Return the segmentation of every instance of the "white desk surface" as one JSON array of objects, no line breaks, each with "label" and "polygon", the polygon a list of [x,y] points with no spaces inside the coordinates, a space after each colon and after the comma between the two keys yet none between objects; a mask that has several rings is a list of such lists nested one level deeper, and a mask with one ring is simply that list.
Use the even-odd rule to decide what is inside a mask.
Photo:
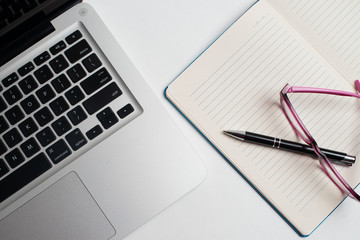
[{"label": "white desk surface", "polygon": [[[210,145],[167,101],[163,95],[164,89],[171,81],[231,24],[253,4],[256,0],[84,0],[93,6],[155,92],[201,157],[208,170],[208,176],[205,182],[126,238],[130,240],[150,239],[163,240],[236,239],[301,239],[295,232],[262,198]],[[360,204],[350,199],[346,199],[318,228],[308,239],[354,239],[360,232]]]}]

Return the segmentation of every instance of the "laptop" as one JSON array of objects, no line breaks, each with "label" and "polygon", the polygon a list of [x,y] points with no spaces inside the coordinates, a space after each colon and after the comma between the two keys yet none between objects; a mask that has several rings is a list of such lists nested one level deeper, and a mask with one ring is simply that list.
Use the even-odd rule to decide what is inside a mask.
[{"label": "laptop", "polygon": [[17,239],[37,240],[46,239],[122,239],[197,186],[206,178],[206,169],[192,147],[179,130],[165,109],[90,5],[71,0],[0,0],[0,214],[0,240]]}]

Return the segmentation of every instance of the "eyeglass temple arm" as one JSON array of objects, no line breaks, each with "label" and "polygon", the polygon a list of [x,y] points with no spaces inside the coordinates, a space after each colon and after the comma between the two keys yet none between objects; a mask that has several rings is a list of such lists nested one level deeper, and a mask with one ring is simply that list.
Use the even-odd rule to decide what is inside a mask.
[{"label": "eyeglass temple arm", "polygon": [[[360,96],[359,94],[350,92],[337,90],[320,88],[307,87],[297,86],[293,86],[288,89],[288,93],[310,93],[329,94],[343,96],[350,96],[360,98]],[[358,93],[360,92],[360,84],[359,80],[356,80],[355,82],[355,86]]]}]

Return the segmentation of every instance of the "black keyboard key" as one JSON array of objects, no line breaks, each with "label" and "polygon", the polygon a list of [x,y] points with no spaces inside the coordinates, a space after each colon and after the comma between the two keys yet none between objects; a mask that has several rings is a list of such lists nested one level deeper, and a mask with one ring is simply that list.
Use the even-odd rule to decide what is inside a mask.
[{"label": "black keyboard key", "polygon": [[22,8],[21,1],[22,0],[20,0],[16,2],[15,1],[10,5],[12,5],[11,7],[14,13],[15,12],[20,12]]},{"label": "black keyboard key", "polygon": [[71,154],[71,150],[70,149],[63,139],[61,139],[55,143],[45,150],[53,163],[56,164],[60,162],[70,155]]},{"label": "black keyboard key", "polygon": [[20,12],[15,12],[7,19],[9,23],[11,23],[15,21],[21,17],[22,15],[22,13]]},{"label": "black keyboard key", "polygon": [[20,150],[16,148],[17,149],[12,150],[12,151],[5,155],[5,159],[12,169],[13,168],[14,168],[21,164],[25,160],[23,155],[21,154]]},{"label": "black keyboard key", "polygon": [[58,56],[49,62],[50,65],[53,70],[56,74],[59,73],[68,67],[69,65],[65,58],[64,59],[63,55],[60,55]]},{"label": "black keyboard key", "polygon": [[122,108],[121,109],[117,111],[118,116],[122,119],[124,118],[134,111],[134,109],[132,105],[130,104],[128,104]]},{"label": "black keyboard key", "polygon": [[52,130],[48,127],[46,127],[46,128],[42,130],[38,133],[37,132],[36,137],[42,146],[45,147],[55,140],[56,138]]},{"label": "black keyboard key", "polygon": [[101,127],[99,126],[101,125],[96,125],[96,126],[92,128],[88,131],[86,132],[86,136],[91,140],[95,138],[100,135],[103,131]]},{"label": "black keyboard key", "polygon": [[101,61],[100,60],[95,53],[94,53],[90,55],[83,60],[82,61],[83,64],[88,72],[92,72],[93,71],[102,65]]},{"label": "black keyboard key", "polygon": [[11,105],[15,103],[22,98],[23,95],[21,93],[17,86],[16,86],[11,87],[11,88],[4,92],[3,96],[4,96],[9,105]]},{"label": "black keyboard key", "polygon": [[18,75],[15,73],[13,73],[11,74],[2,80],[2,84],[6,87],[8,87],[19,79]]},{"label": "black keyboard key", "polygon": [[28,94],[34,90],[39,86],[33,77],[33,76],[30,75],[28,76],[19,82],[19,85],[22,90],[24,94]]},{"label": "black keyboard key", "polygon": [[48,60],[50,59],[50,54],[46,51],[44,52],[35,58],[34,59],[35,64],[38,66],[42,64]]},{"label": "black keyboard key", "polygon": [[105,68],[103,68],[98,71],[80,83],[83,89],[88,95],[91,94],[109,82],[112,78],[108,72]]},{"label": "black keyboard key", "polygon": [[24,100],[20,102],[20,104],[27,115],[31,113],[40,107],[40,105],[39,103],[33,95],[31,95],[25,99]]},{"label": "black keyboard key", "polygon": [[49,49],[52,54],[55,55],[61,51],[66,48],[66,45],[64,41],[60,41]]},{"label": "black keyboard key", "polygon": [[60,136],[64,134],[70,130],[71,128],[71,126],[67,119],[64,116],[58,119],[54,122],[51,125],[58,136]]},{"label": "black keyboard key", "polygon": [[86,119],[87,117],[86,113],[85,112],[81,107],[82,106],[78,106],[76,107],[67,113],[67,115],[71,121],[74,126],[78,125],[80,123]]},{"label": "black keyboard key", "polygon": [[7,122],[3,116],[0,116],[0,134],[1,134],[9,128],[9,126]]},{"label": "black keyboard key", "polygon": [[46,85],[37,91],[36,90],[36,94],[39,99],[43,104],[48,102],[49,101],[53,98],[55,97],[55,93],[52,89],[48,83],[47,85]]},{"label": "black keyboard key", "polygon": [[76,86],[74,87],[65,93],[66,98],[67,98],[71,105],[74,105],[81,101],[81,100],[85,98],[85,96],[84,94],[78,86]]},{"label": "black keyboard key", "polygon": [[90,115],[96,112],[102,108],[121,95],[122,93],[116,83],[113,82],[92,96],[87,100],[83,102],[83,105],[87,111]]},{"label": "black keyboard key", "polygon": [[41,127],[45,125],[50,122],[50,121],[54,119],[54,118],[49,109],[47,108],[49,107],[45,107],[43,108],[34,114],[34,116],[36,120]]},{"label": "black keyboard key", "polygon": [[6,112],[5,111],[5,115],[8,121],[13,125],[17,123],[25,117],[21,109],[17,105],[13,107]]},{"label": "black keyboard key", "polygon": [[68,104],[62,96],[59,97],[49,104],[50,107],[56,116],[58,116],[62,114],[64,112],[69,109],[69,105]]},{"label": "black keyboard key", "polygon": [[20,145],[20,147],[23,152],[27,158],[29,158],[34,155],[39,151],[40,151],[40,147],[39,145],[34,138],[31,138],[29,139]]},{"label": "black keyboard key", "polygon": [[4,141],[0,140],[0,155],[4,154],[7,150],[7,148],[3,142]]},{"label": "black keyboard key", "polygon": [[2,202],[38,177],[51,168],[51,164],[43,153],[41,153],[20,167],[0,181],[0,202]]},{"label": "black keyboard key", "polygon": [[77,82],[86,76],[86,72],[85,71],[81,66],[80,64],[76,64],[76,65],[68,70],[67,71],[68,76],[69,76],[73,83],[75,83]]},{"label": "black keyboard key", "polygon": [[115,124],[119,121],[118,119],[110,107],[107,107],[96,115],[98,119],[104,128],[107,129],[114,125]]},{"label": "black keyboard key", "polygon": [[85,56],[92,51],[92,49],[85,39],[84,39],[77,43],[69,49],[65,51],[65,54],[68,59],[71,63],[74,63]]},{"label": "black keyboard key", "polygon": [[36,78],[41,84],[44,83],[49,80],[54,76],[50,69],[47,65],[45,65],[43,66],[34,72],[34,74]]},{"label": "black keyboard key", "polygon": [[10,5],[9,1],[7,2],[3,2],[5,3],[0,2],[2,5],[3,3],[2,7],[3,11],[2,12],[2,20],[4,20],[10,17],[11,17],[12,13],[12,11],[10,9]]},{"label": "black keyboard key", "polygon": [[32,118],[30,117],[19,124],[19,128],[21,132],[22,132],[25,137],[27,137],[34,133],[38,130],[38,128],[36,124]]},{"label": "black keyboard key", "polygon": [[55,79],[51,81],[52,86],[53,86],[57,93],[61,93],[62,92],[71,86],[71,84],[70,82],[64,74],[62,74],[56,78]]},{"label": "black keyboard key", "polygon": [[5,174],[9,172],[9,168],[8,168],[5,163],[1,158],[0,161],[0,178],[4,176]]},{"label": "black keyboard key", "polygon": [[[33,1],[27,1],[29,2],[21,1],[23,4],[23,12],[26,13],[27,13],[33,9],[37,6],[38,6],[37,2]],[[38,1],[39,3],[43,1]]]},{"label": "black keyboard key", "polygon": [[7,107],[7,106],[3,99],[2,98],[1,96],[0,98],[0,113],[6,109]]},{"label": "black keyboard key", "polygon": [[17,144],[21,142],[23,138],[22,137],[19,132],[16,128],[14,128],[12,129],[3,135],[3,138],[8,146],[10,148],[14,147]]},{"label": "black keyboard key", "polygon": [[75,151],[79,149],[84,146],[87,142],[86,138],[84,136],[80,130],[79,129],[75,129],[67,135],[66,134],[65,138],[73,150]]},{"label": "black keyboard key", "polygon": [[18,74],[19,72],[20,76],[24,76],[30,72],[33,71],[35,67],[33,63],[31,62],[26,63],[25,65],[18,69]]},{"label": "black keyboard key", "polygon": [[80,31],[78,30],[77,30],[65,38],[66,41],[69,45],[73,43],[82,37],[82,35]]}]

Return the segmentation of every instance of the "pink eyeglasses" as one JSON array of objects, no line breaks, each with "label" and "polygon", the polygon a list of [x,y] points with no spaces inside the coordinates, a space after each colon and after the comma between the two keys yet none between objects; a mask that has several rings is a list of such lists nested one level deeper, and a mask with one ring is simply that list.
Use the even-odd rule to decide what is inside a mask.
[{"label": "pink eyeglasses", "polygon": [[[307,87],[291,86],[286,84],[280,93],[281,106],[284,113],[286,117],[296,134],[305,142],[313,148],[315,152],[319,157],[320,164],[323,170],[326,174],[335,184],[342,192],[346,194],[350,197],[356,200],[360,201],[360,197],[350,186],[339,173],[328,159],[325,154],[321,151],[317,143],[305,126],[295,110],[287,95],[289,93],[311,93],[326,94],[344,96],[360,98],[359,94],[343,91],[327,89]],[[359,80],[355,80],[356,91],[360,93],[360,84]]]}]

